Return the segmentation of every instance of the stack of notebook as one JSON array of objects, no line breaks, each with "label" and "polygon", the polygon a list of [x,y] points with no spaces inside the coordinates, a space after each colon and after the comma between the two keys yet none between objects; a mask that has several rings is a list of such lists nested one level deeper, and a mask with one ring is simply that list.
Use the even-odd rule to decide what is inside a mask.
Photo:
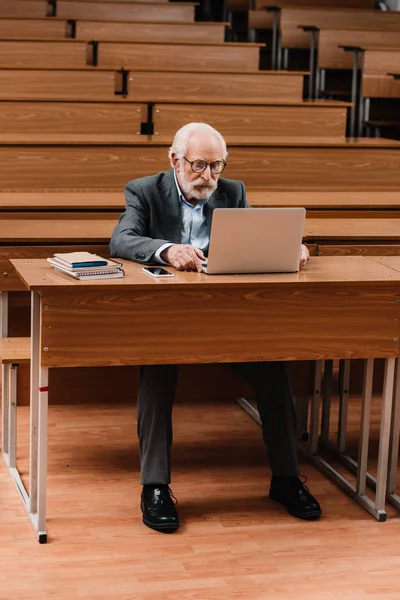
[{"label": "stack of notebook", "polygon": [[58,271],[80,280],[106,279],[111,278],[119,278],[124,276],[124,272],[121,263],[87,252],[73,252],[69,253],[56,253],[53,257],[46,260],[52,265],[54,269]]}]

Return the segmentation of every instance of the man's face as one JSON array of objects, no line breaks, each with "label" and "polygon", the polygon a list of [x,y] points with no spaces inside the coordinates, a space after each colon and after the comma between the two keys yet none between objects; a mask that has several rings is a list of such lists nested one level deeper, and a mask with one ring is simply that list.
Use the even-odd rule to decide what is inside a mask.
[{"label": "man's face", "polygon": [[[172,158],[178,181],[180,188],[186,199],[207,200],[216,189],[219,175],[211,173],[209,164],[223,159],[221,142],[212,134],[202,132],[193,134],[189,141],[185,156],[186,160],[173,155]],[[193,161],[195,160],[202,160],[208,163],[206,169],[201,173],[194,173],[188,161]]]}]

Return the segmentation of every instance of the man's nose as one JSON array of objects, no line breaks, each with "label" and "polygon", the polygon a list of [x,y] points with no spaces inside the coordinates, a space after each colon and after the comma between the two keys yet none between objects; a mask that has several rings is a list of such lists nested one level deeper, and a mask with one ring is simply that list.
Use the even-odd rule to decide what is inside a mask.
[{"label": "man's nose", "polygon": [[210,181],[211,177],[211,174],[210,165],[207,165],[205,170],[202,172],[202,176],[204,180],[209,181]]}]

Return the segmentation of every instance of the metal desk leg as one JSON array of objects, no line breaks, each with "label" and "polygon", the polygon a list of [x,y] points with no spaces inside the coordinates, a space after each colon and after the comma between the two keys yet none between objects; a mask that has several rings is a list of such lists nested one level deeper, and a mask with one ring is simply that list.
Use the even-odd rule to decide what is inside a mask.
[{"label": "metal desk leg", "polygon": [[322,400],[322,406],[321,429],[321,441],[329,441],[330,419],[331,398],[332,386],[333,360],[326,360],[324,367],[323,389]]},{"label": "metal desk leg", "polygon": [[347,419],[348,411],[349,384],[350,376],[350,360],[346,359],[340,361],[339,370],[340,389],[339,394],[339,404],[338,427],[337,450],[340,453],[344,453],[346,446]]},{"label": "metal desk leg", "polygon": [[358,58],[359,52],[355,50],[353,53],[352,83],[351,90],[351,99],[352,105],[350,111],[350,118],[349,137],[355,137],[356,129],[357,102],[358,94]]},{"label": "metal desk leg", "polygon": [[387,500],[400,511],[400,497],[396,492],[396,482],[398,463],[399,437],[400,437],[400,370],[399,359],[396,360],[396,369],[394,395],[390,446],[389,459],[389,469],[387,487]]}]

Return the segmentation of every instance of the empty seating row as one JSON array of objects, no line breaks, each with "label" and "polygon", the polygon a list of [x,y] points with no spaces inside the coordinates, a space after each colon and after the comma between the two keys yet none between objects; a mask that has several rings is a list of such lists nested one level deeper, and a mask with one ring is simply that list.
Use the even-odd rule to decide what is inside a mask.
[{"label": "empty seating row", "polygon": [[178,69],[196,71],[206,70],[213,71],[256,71],[259,67],[259,52],[261,44],[220,43],[200,42],[171,43],[113,42],[88,42],[69,39],[57,40],[0,40],[0,67],[46,67],[50,68],[65,67],[82,67],[86,65],[121,68],[136,68],[139,64],[142,69],[151,68]]},{"label": "empty seating row", "polygon": [[142,71],[138,70],[120,71],[101,69],[95,70],[91,67],[79,69],[0,69],[0,100],[91,100],[106,101],[114,99],[124,101],[124,95],[135,102],[152,102],[237,103],[261,103],[273,101],[295,103],[303,102],[303,73],[283,73],[262,71],[250,73],[177,72],[164,70]]},{"label": "empty seating row", "polygon": [[46,19],[0,18],[0,36],[3,40],[8,38],[27,39],[31,38],[42,39],[72,38],[80,40],[104,40],[147,41],[179,42],[189,41],[224,42],[226,23],[214,22],[176,22],[170,21],[148,22],[132,22],[73,20],[64,20],[56,18]]},{"label": "empty seating row", "polygon": [[260,135],[273,136],[277,135],[298,136],[344,136],[346,125],[346,103],[327,101],[308,103],[264,105],[188,104],[135,103],[107,102],[73,102],[19,101],[9,102],[0,100],[0,132],[8,133],[90,133],[132,136],[150,133],[158,135],[172,135],[187,122],[207,122],[222,132],[223,136],[242,135]]},{"label": "empty seating row", "polygon": [[186,2],[160,2],[156,3],[142,2],[133,3],[123,2],[83,2],[71,0],[59,0],[51,2],[44,0],[3,0],[0,4],[0,16],[45,17],[57,17],[67,19],[76,19],[87,18],[91,20],[103,19],[107,20],[126,21],[142,20],[147,21],[194,21],[196,3]]},{"label": "empty seating row", "polygon": [[[225,176],[243,180],[248,189],[252,188],[358,190],[394,190],[400,186],[400,143],[389,140],[364,139],[352,144],[340,138],[311,138],[235,136],[227,139],[229,150],[229,165]],[[3,134],[0,138],[0,189],[67,188],[109,188],[120,189],[131,179],[152,174],[169,168],[167,152],[172,140],[171,136],[149,136],[147,140],[121,136],[86,134]]]}]

